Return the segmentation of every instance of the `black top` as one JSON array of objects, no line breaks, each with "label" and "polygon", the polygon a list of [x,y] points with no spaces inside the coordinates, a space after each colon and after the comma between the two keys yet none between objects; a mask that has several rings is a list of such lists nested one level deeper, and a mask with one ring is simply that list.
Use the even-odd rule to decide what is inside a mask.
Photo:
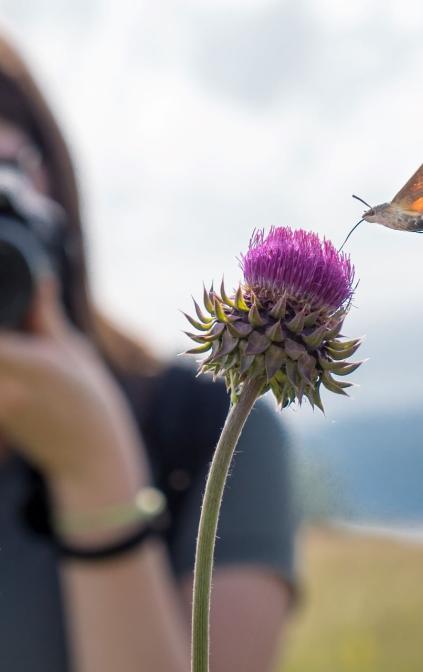
[{"label": "black top", "polygon": [[[169,557],[176,576],[192,572],[197,528],[207,469],[228,409],[228,399],[224,386],[205,377],[196,378],[190,369],[172,366],[162,376],[148,381],[134,377],[121,380],[146,445],[156,485],[163,489],[168,498],[170,523],[165,539],[169,552]],[[0,668],[9,672],[68,672],[57,556],[47,538],[34,532],[22,515],[22,506],[34,488],[34,477],[27,465],[15,456],[0,468]],[[294,524],[291,503],[287,440],[277,415],[261,400],[252,412],[241,437],[224,497],[216,547],[216,564],[252,564],[265,566],[290,584],[294,582],[293,549]]]}]

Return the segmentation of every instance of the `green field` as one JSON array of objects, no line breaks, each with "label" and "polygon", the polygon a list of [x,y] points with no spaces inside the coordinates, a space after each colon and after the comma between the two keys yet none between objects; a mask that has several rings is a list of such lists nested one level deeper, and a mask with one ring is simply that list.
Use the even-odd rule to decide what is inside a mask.
[{"label": "green field", "polygon": [[286,672],[423,672],[423,546],[415,545],[322,529],[305,532],[300,556],[303,564],[304,596],[289,634],[282,669]]}]

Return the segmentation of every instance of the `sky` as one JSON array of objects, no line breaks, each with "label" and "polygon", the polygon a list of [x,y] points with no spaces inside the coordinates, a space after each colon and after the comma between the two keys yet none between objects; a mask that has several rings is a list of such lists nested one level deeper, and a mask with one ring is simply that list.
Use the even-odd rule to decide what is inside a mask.
[{"label": "sky", "polygon": [[[191,311],[191,295],[201,297],[202,282],[219,281],[224,273],[228,287],[236,286],[240,277],[237,257],[246,248],[253,229],[284,225],[314,230],[339,245],[362,214],[363,206],[350,197],[354,192],[373,205],[390,200],[422,162],[423,56],[423,4],[420,0],[335,2],[330,0],[288,1],[254,0],[161,0],[150,1],[64,0],[0,0],[0,21],[22,48],[54,107],[72,147],[82,189],[94,295],[100,306],[128,329],[145,337],[164,356],[186,349],[185,326],[180,310]],[[289,417],[310,427],[383,410],[421,406],[423,399],[421,343],[423,338],[423,236],[393,231],[363,222],[347,244],[360,282],[344,331],[349,336],[367,335],[360,355],[370,360],[352,376],[357,385],[350,400],[326,395],[326,418],[293,409]]]}]

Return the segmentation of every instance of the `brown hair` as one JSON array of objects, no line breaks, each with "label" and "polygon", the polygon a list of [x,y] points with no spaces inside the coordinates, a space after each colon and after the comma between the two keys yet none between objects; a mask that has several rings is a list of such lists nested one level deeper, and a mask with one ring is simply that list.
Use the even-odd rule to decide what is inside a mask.
[{"label": "brown hair", "polygon": [[75,322],[79,328],[91,337],[107,361],[120,372],[138,372],[149,376],[160,368],[158,360],[151,354],[146,346],[120,331],[112,322],[93,307],[89,294],[81,219],[80,202],[75,173],[70,153],[61,131],[51,110],[25,63],[17,51],[8,40],[0,35],[0,117],[5,117],[24,130],[34,141],[41,151],[48,174],[51,197],[66,210],[68,224],[72,233],[72,246],[73,256],[69,291],[72,313]]}]

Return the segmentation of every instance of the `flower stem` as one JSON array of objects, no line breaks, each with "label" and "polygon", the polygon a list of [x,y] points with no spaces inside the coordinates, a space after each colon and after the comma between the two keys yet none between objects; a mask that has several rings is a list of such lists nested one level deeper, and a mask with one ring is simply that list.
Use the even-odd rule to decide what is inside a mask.
[{"label": "flower stem", "polygon": [[262,378],[256,378],[246,382],[243,387],[237,403],[231,407],[214,454],[207,480],[203,501],[197,541],[194,575],[193,607],[192,612],[192,660],[191,672],[209,672],[209,621],[211,584],[215,543],[218,520],[225,484],[236,445],[246,420],[253,406],[263,387],[264,382]]}]

